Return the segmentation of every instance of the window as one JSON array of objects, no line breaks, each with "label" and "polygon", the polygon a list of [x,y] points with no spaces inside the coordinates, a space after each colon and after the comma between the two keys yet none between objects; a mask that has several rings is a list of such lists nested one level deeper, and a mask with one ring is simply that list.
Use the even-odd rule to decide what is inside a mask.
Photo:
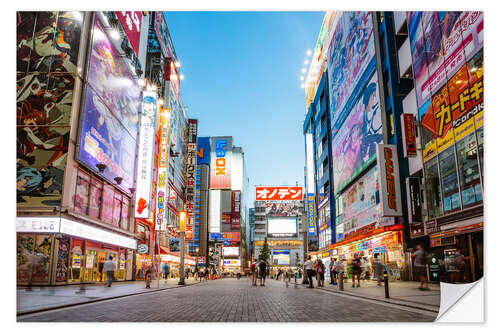
[{"label": "window", "polygon": [[444,213],[445,213],[460,209],[460,201],[456,168],[455,159],[454,146],[448,148],[442,152],[438,155],[442,186],[443,196],[443,203]]},{"label": "window", "polygon": [[479,162],[481,174],[483,178],[483,183],[484,181],[483,165],[483,161],[484,155],[483,157],[484,141],[484,137],[483,126],[476,131],[476,132],[478,143],[478,150]]},{"label": "window", "polygon": [[461,193],[463,206],[465,207],[473,205],[478,202],[482,201],[482,194],[478,161],[478,151],[476,143],[476,138],[474,133],[472,133],[456,144],[456,148],[458,167],[460,179]]},{"label": "window", "polygon": [[441,186],[440,186],[438,169],[437,158],[434,158],[429,161],[425,163],[424,167],[425,171],[425,183],[426,197],[428,216],[431,219],[441,215],[442,208],[441,191]]}]

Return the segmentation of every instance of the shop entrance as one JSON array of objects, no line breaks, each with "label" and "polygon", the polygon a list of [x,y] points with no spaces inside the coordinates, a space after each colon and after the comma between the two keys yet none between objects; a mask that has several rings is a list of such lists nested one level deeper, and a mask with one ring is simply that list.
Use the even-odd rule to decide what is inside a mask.
[{"label": "shop entrance", "polygon": [[[89,282],[106,282],[106,274],[103,270],[104,263],[111,254],[116,264],[118,260],[117,253],[110,251],[101,250],[93,249],[87,249],[86,254],[86,263],[85,268],[84,281]],[[115,270],[115,280],[117,277],[117,270]]]}]

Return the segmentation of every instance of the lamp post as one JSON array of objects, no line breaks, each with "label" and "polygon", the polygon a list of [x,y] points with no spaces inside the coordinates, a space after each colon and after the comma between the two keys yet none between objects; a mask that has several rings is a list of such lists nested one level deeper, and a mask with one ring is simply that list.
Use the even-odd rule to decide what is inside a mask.
[{"label": "lamp post", "polygon": [[180,228],[180,261],[179,276],[179,280],[178,284],[180,285],[184,285],[185,284],[184,277],[184,264],[185,242],[185,229],[186,217],[187,213],[185,211],[181,211],[179,214]]},{"label": "lamp post", "polygon": [[194,274],[198,274],[197,275],[196,279],[199,275],[198,259],[199,249],[199,247],[197,247],[196,250],[196,256],[195,271],[196,273]]}]

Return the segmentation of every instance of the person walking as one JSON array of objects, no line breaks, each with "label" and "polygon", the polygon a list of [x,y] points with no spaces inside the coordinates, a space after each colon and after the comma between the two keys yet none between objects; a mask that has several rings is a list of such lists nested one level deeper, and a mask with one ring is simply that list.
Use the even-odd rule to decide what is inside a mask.
[{"label": "person walking", "polygon": [[113,260],[113,256],[111,255],[110,255],[104,264],[103,269],[106,273],[107,277],[107,287],[111,287],[112,281],[113,283],[115,268],[116,270],[116,266]]},{"label": "person walking", "polygon": [[381,281],[382,281],[385,268],[385,266],[379,258],[379,254],[377,252],[374,256],[373,272],[374,276],[377,280],[377,286],[381,286]]},{"label": "person walking", "polygon": [[332,257],[330,262],[329,264],[330,282],[332,285],[336,285],[336,272],[334,268],[336,263],[336,259]]},{"label": "person walking", "polygon": [[343,284],[343,281],[338,280],[341,279],[343,280],[344,276],[344,266],[341,259],[340,259],[336,261],[334,266],[334,270],[336,273],[337,278],[336,279],[336,283],[340,286],[341,281]]},{"label": "person walking", "polygon": [[259,276],[260,286],[265,286],[265,282],[267,271],[267,266],[266,262],[262,259],[260,259],[260,261],[258,265]]},{"label": "person walking", "polygon": [[355,286],[355,280],[357,277],[357,283],[358,281],[357,287],[360,287],[361,266],[361,261],[358,254],[355,254],[351,264],[352,266],[352,288],[356,287]]},{"label": "person walking", "polygon": [[165,262],[162,268],[163,268],[163,275],[165,282],[166,284],[167,282],[167,281],[169,273],[170,268],[168,264],[168,263]]},{"label": "person walking", "polygon": [[250,272],[251,276],[252,286],[256,286],[257,275],[256,270],[257,263],[255,260],[250,266]]},{"label": "person walking", "polygon": [[427,255],[422,245],[418,244],[416,247],[418,250],[411,254],[414,261],[414,267],[415,275],[417,276],[421,283],[418,289],[423,291],[426,290],[430,290],[428,286],[427,273],[426,263],[427,259]]},{"label": "person walking", "polygon": [[152,288],[150,286],[152,278],[152,266],[153,265],[149,264],[145,267],[145,277],[146,287],[144,287],[148,289]]},{"label": "person walking", "polygon": [[318,282],[318,287],[324,287],[325,273],[325,266],[320,258],[319,260],[318,258],[316,265],[316,270]]},{"label": "person walking", "polygon": [[306,275],[307,273],[307,278],[309,282],[309,287],[307,288],[313,288],[313,263],[310,255],[307,256],[307,260],[304,264],[304,270]]}]

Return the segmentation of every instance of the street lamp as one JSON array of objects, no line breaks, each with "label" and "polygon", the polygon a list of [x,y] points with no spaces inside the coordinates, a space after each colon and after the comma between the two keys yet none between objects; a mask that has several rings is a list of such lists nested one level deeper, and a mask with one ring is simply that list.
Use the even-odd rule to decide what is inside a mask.
[{"label": "street lamp", "polygon": [[184,285],[185,284],[184,277],[184,264],[185,242],[185,226],[187,213],[185,211],[181,211],[180,213],[179,211],[180,231],[180,242],[181,240],[180,249],[180,261],[179,276],[179,280],[178,284],[180,285]]}]

